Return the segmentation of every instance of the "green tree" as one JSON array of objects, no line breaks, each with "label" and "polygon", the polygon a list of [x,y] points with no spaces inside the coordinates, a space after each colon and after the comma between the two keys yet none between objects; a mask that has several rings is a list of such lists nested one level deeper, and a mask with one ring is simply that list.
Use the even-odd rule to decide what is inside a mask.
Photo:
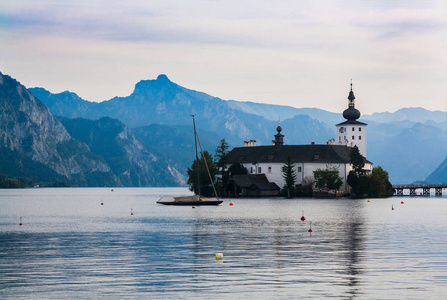
[{"label": "green tree", "polygon": [[365,158],[361,155],[357,146],[355,146],[351,149],[350,156],[350,161],[353,167],[353,168],[356,172],[360,172],[360,173],[364,171],[363,168],[365,164]]},{"label": "green tree", "polygon": [[347,182],[351,187],[351,192],[353,195],[353,197],[360,197],[367,196],[371,195],[372,189],[372,184],[370,176],[368,176],[364,173],[360,174],[359,176],[354,172],[356,171],[350,171],[349,176],[348,174]]},{"label": "green tree", "polygon": [[214,195],[214,191],[209,176],[204,159],[206,159],[209,169],[214,184],[215,182],[215,178],[217,173],[217,169],[213,160],[213,158],[209,152],[204,151],[197,165],[196,160],[193,161],[191,168],[188,168],[187,172],[188,176],[188,180],[187,182],[190,186],[190,190],[196,194],[198,194],[197,173],[196,169],[198,164],[198,169],[200,185],[200,192],[202,196],[206,196],[210,197]]},{"label": "green tree", "polygon": [[365,164],[365,158],[361,155],[357,146],[355,146],[351,149],[350,156],[350,161],[354,169],[350,171],[347,178],[347,182],[351,187],[351,193],[354,194],[354,197],[361,197],[371,194],[372,188],[372,183],[369,177],[366,172],[363,168]]},{"label": "green tree", "polygon": [[373,168],[371,178],[373,189],[373,197],[379,197],[381,198],[391,196],[394,194],[394,190],[392,187],[391,183],[389,181],[389,176],[388,172],[384,170],[381,166],[378,166]]},{"label": "green tree", "polygon": [[222,139],[217,147],[215,151],[214,159],[216,163],[216,165],[217,171],[219,176],[217,178],[216,185],[216,189],[220,195],[223,193],[223,190],[228,180],[228,176],[226,170],[225,172],[225,167],[227,163],[229,156],[229,150],[228,152],[229,146],[225,139]]},{"label": "green tree", "polygon": [[282,192],[285,197],[290,198],[294,196],[295,196],[295,184],[297,175],[296,174],[295,165],[292,161],[290,157],[288,157],[286,162],[283,167],[283,175],[282,175],[285,181],[285,184]]},{"label": "green tree", "polygon": [[248,171],[242,164],[238,163],[233,163],[229,168],[228,172],[230,176],[235,175],[243,175],[248,174]]},{"label": "green tree", "polygon": [[339,177],[339,171],[337,167],[329,165],[328,166],[327,164],[326,169],[318,169],[313,172],[315,180],[315,184],[317,188],[325,188],[330,189],[337,190],[342,186],[343,182],[342,178]]}]

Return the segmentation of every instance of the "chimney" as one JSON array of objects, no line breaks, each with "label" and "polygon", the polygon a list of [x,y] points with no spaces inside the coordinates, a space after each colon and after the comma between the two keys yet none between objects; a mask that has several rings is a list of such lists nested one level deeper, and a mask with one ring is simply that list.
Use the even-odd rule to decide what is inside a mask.
[{"label": "chimney", "polygon": [[244,147],[255,147],[257,143],[256,140],[252,140],[248,141],[244,141]]}]

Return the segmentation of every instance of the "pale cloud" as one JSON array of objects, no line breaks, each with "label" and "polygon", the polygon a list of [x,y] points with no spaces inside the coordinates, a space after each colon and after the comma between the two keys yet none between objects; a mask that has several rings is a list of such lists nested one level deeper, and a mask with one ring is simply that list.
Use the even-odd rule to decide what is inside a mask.
[{"label": "pale cloud", "polygon": [[337,112],[345,107],[350,78],[353,78],[359,108],[362,112],[391,111],[407,106],[421,106],[431,109],[447,109],[446,89],[447,50],[446,8],[442,1],[177,1],[19,1],[0,2],[0,71],[9,73],[28,86],[42,86],[56,92],[68,89],[89,100],[99,101],[130,94],[135,83],[142,79],[152,79],[162,72],[181,85],[227,99],[243,100],[306,107],[312,106]]}]

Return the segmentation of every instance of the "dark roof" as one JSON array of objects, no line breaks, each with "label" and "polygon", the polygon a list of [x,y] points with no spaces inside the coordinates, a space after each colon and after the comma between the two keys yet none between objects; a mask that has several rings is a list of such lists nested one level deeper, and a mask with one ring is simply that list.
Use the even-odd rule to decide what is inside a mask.
[{"label": "dark roof", "polygon": [[[350,163],[350,156],[351,148],[344,145],[328,145],[285,145],[277,147],[273,146],[238,147],[231,151],[230,150],[228,164],[239,163],[264,163],[268,162],[275,163],[286,163],[288,156],[295,163],[304,163],[308,162],[325,163]],[[367,159],[366,163],[370,163]]]},{"label": "dark roof", "polygon": [[348,124],[351,125],[368,125],[368,124],[355,120],[348,120],[346,121],[338,124],[335,126]]},{"label": "dark roof", "polygon": [[277,184],[273,182],[269,182],[265,175],[266,174],[247,174],[245,175],[234,175],[229,179],[232,180],[238,186],[242,188],[249,188],[253,186],[260,190],[277,190],[281,189],[277,186]]},{"label": "dark roof", "polygon": [[359,110],[358,110],[353,106],[349,106],[343,113],[343,117],[348,120],[355,120],[359,118],[360,118],[361,114]]}]

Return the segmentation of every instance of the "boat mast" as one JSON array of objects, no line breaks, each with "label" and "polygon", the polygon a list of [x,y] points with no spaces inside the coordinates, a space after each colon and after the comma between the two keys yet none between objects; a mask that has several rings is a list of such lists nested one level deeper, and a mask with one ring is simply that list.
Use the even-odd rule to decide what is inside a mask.
[{"label": "boat mast", "polygon": [[192,114],[194,131],[195,152],[196,159],[195,162],[196,166],[197,182],[197,191],[198,191],[197,195],[200,195],[200,188],[199,163],[198,157],[197,142],[197,136],[195,124],[195,116],[196,115]]}]

